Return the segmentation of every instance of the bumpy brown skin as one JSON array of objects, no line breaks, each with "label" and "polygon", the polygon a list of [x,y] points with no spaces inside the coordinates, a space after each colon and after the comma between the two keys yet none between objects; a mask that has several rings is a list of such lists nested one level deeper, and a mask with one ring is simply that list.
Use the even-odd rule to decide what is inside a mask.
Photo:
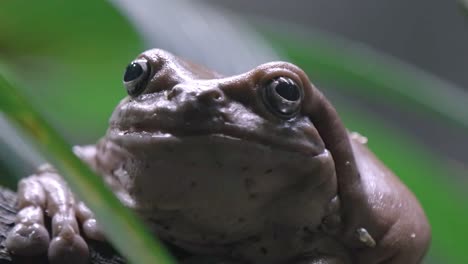
[{"label": "bumpy brown skin", "polygon": [[[168,126],[158,118],[153,121],[158,124],[151,128],[144,124],[140,126],[147,130],[162,131],[182,136],[219,133],[277,148],[276,155],[291,156],[297,163],[278,158],[277,163],[286,164],[288,168],[266,178],[253,175],[250,184],[244,180],[245,186],[271,181],[263,190],[257,190],[259,196],[267,196],[265,200],[251,194],[244,199],[242,195],[242,180],[231,182],[232,186],[223,189],[221,195],[200,195],[200,189],[179,203],[175,202],[169,210],[177,210],[175,214],[166,212],[169,216],[154,221],[158,234],[174,243],[195,253],[222,254],[256,263],[300,262],[313,263],[419,263],[428,247],[430,236],[429,226],[423,210],[414,196],[387,167],[380,162],[366,147],[349,136],[334,108],[323,95],[312,85],[304,72],[292,64],[280,62],[264,64],[247,73],[223,79],[218,74],[182,60],[161,50],[149,50],[139,57],[147,59],[152,68],[156,72],[143,93],[153,94],[164,90],[174,92],[191,94],[197,99],[176,101],[183,114],[177,113],[173,119],[182,118]],[[259,90],[270,80],[279,76],[287,76],[303,87],[304,95],[301,112],[292,120],[282,120],[272,114],[259,99]],[[118,127],[121,131],[138,130],[140,122],[124,121],[122,116],[134,116],[129,102],[123,101],[111,120],[111,127]],[[239,124],[247,128],[252,124],[241,120],[250,120],[252,112],[263,120],[262,126],[252,125],[261,136],[251,136],[244,130],[236,134],[211,121],[221,112],[221,122]],[[205,186],[204,192],[213,192],[225,183],[229,177],[241,178],[239,173],[231,176],[228,172],[236,169],[230,168],[225,170],[202,172],[216,175],[200,181],[197,186]],[[333,158],[334,167],[326,157],[320,161],[317,169],[307,167],[305,156],[320,156],[324,149],[328,150]],[[365,243],[359,240],[358,229],[364,229],[376,243]],[[256,164],[265,171],[270,171],[263,164],[276,161],[268,157],[266,162],[258,157],[266,155],[262,152],[256,155]],[[239,155],[242,151],[221,144],[221,150],[213,149],[221,156],[223,150]],[[187,117],[202,123],[208,119],[208,124],[183,127]],[[146,159],[135,153],[142,150],[119,144],[140,159]],[[235,219],[254,219],[257,223],[236,223]],[[311,179],[304,180],[299,166],[303,166]],[[170,189],[181,182],[175,182],[156,192]],[[293,132],[277,128],[287,123]],[[229,168],[229,158],[220,161]],[[298,187],[278,188],[275,184],[281,187],[300,185],[307,190]],[[205,205],[197,202],[206,198],[209,202]],[[222,198],[230,195],[235,196],[236,200]],[[196,145],[197,155],[204,156]],[[178,174],[169,170],[163,175]],[[140,189],[139,195],[141,200],[145,192]],[[234,163],[246,162],[236,158]],[[187,145],[183,144],[180,151],[184,151]],[[272,128],[264,122],[275,124]],[[302,129],[305,121],[309,127]],[[290,182],[282,180],[286,175]],[[205,237],[195,235],[204,232]],[[158,114],[157,108],[150,112]],[[161,184],[160,180],[155,180],[155,184]],[[164,199],[158,195],[155,200]],[[193,210],[197,212],[197,216],[192,215]],[[302,175],[295,178],[293,174]],[[153,216],[159,213],[149,213]]]},{"label": "bumpy brown skin", "polygon": [[[185,259],[183,263],[270,263],[345,264],[349,263],[372,264],[415,264],[420,262],[429,245],[430,229],[425,215],[417,200],[398,178],[369,151],[359,137],[349,135],[333,107],[318,89],[312,85],[304,72],[296,66],[286,62],[274,62],[261,65],[246,73],[227,78],[161,50],[155,49],[143,53],[136,59],[148,66],[148,74],[141,80],[142,90],[122,100],[113,113],[107,134],[97,145],[76,149],[78,155],[86,161],[107,180],[123,203],[135,210],[161,239],[191,253],[193,257]],[[288,78],[296,83],[302,95],[297,113],[286,118],[279,115],[263,95],[271,81],[279,77]],[[39,176],[44,186],[65,186],[54,177]],[[27,247],[29,242],[21,240],[26,246],[21,245],[12,238],[23,237],[12,234],[9,245],[18,252]],[[49,248],[49,256],[59,254],[64,247]],[[23,200],[32,196],[26,192]],[[41,249],[48,245],[40,242]],[[36,199],[29,203],[39,204]]]}]

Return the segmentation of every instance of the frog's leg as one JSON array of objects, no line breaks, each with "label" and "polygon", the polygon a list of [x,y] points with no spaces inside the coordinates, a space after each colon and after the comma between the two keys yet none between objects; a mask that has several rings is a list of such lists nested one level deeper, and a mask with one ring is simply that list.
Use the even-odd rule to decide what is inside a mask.
[{"label": "frog's leg", "polygon": [[[77,201],[65,182],[49,164],[39,168],[37,173],[20,181],[18,192],[18,203],[19,211],[17,215],[15,225],[8,234],[5,243],[8,250],[16,255],[35,256],[48,252],[49,260],[53,263],[87,263],[88,246],[79,233],[81,228],[85,237],[96,240],[105,240],[92,211],[82,202]],[[77,156],[103,177],[105,181],[114,191],[119,199],[126,205],[132,207],[134,203],[130,195],[97,164],[97,151],[94,145],[79,147],[74,147],[73,150]],[[51,238],[44,224],[44,211],[51,220]],[[64,257],[68,260],[63,262]]]},{"label": "frog's leg", "polygon": [[[86,263],[89,254],[87,245],[83,238],[80,236],[78,223],[77,219],[84,220],[86,224],[93,218],[92,214],[86,214],[80,205],[75,199],[65,182],[50,165],[45,165],[40,167],[36,174],[24,179],[19,183],[18,200],[18,205],[20,210],[16,218],[16,225],[8,234],[5,242],[8,250],[17,255],[39,255],[47,251],[51,263]],[[44,211],[51,219],[51,240],[44,224]]]},{"label": "frog's leg", "polygon": [[374,263],[409,264],[420,263],[428,248],[430,240],[430,227],[424,212],[415,197],[393,172],[386,167],[355,137],[350,137],[361,177],[361,188],[357,190],[360,194],[364,193],[368,199],[366,203],[356,205],[356,210],[359,214],[355,216],[360,225],[354,231],[355,242],[361,243],[361,246],[350,248],[360,248],[353,253],[357,263]]},{"label": "frog's leg", "polygon": [[18,253],[25,255],[37,255],[46,252],[50,241],[48,232],[44,225],[44,218],[43,209],[46,205],[46,194],[37,176],[34,175],[20,181],[18,185],[18,205],[20,210],[17,214],[15,221],[15,225],[11,230],[6,239],[5,244],[8,249],[15,254]]}]

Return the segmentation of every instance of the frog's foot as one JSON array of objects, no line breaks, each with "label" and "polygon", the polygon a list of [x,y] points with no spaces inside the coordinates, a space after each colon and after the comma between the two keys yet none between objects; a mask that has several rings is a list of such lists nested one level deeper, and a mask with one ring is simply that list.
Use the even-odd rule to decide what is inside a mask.
[{"label": "frog's foot", "polygon": [[[15,225],[7,236],[5,243],[8,250],[15,255],[34,256],[48,253],[49,259],[52,263],[86,263],[89,255],[88,246],[80,234],[79,221],[85,236],[94,239],[102,239],[102,234],[99,229],[92,213],[83,203],[77,202],[66,184],[52,167],[45,165],[40,168],[36,174],[20,181],[18,188],[18,201],[19,211],[16,217]],[[44,224],[44,211],[51,219],[51,236]]]}]

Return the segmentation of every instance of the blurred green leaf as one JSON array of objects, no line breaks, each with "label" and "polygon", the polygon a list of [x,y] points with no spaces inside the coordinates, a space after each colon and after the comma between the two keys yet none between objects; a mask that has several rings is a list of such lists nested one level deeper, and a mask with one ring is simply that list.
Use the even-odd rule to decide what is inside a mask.
[{"label": "blurred green leaf", "polygon": [[0,179],[0,185],[1,185],[8,188],[13,189],[16,185],[17,180],[16,177],[11,176],[14,175],[10,169],[7,165],[5,161],[1,160],[0,161],[0,174],[1,172]]},{"label": "blurred green leaf", "polygon": [[468,0],[458,0],[458,3],[462,9],[462,11],[466,14],[464,15],[468,15]]},{"label": "blurred green leaf", "polygon": [[95,1],[91,0],[73,1],[50,0],[40,1],[14,0],[16,1],[0,1],[0,59],[14,74],[15,79],[25,88],[25,92],[39,109],[47,109],[47,118],[54,123],[60,123],[60,130],[83,142],[89,142],[104,132],[107,127],[107,120],[113,108],[126,93],[122,85],[122,76],[125,66],[144,48],[139,36],[125,18],[106,1]]},{"label": "blurred green leaf", "polygon": [[121,253],[132,263],[153,264],[153,263],[166,264],[176,263],[160,243],[156,243],[151,234],[129,210],[125,208],[104,183],[101,178],[95,175],[90,168],[76,157],[69,146],[62,137],[49,126],[41,116],[31,108],[29,103],[20,95],[18,90],[14,88],[0,75],[0,98],[0,111],[22,128],[24,132],[31,136],[40,147],[41,152],[51,158],[52,163],[66,180],[72,189],[90,208],[95,214],[98,221],[105,224],[101,225],[105,232],[106,236]]},{"label": "blurred green leaf", "polygon": [[[121,75],[125,66],[142,48],[141,40],[129,23],[108,2],[88,0],[67,2],[58,0],[38,1],[0,1],[0,60],[27,89],[26,93],[32,96],[35,105],[47,110],[49,120],[55,122],[62,119],[62,129],[69,135],[81,137],[89,133],[102,135],[105,129],[109,113],[125,93],[121,83]],[[69,146],[59,136],[43,123],[34,112],[17,107],[16,103],[24,103],[6,83],[2,83],[2,93],[9,96],[0,98],[2,110],[9,110],[11,114],[23,121],[23,125],[31,127],[28,131],[43,140],[43,151],[50,151],[56,154],[55,160],[58,168],[68,172],[64,174],[78,195],[86,200],[97,216],[98,220],[105,223],[106,231],[121,230],[107,234],[124,256],[134,263],[171,263],[165,253],[153,243],[151,238],[105,187],[99,179],[90,176],[90,171],[85,167],[71,154]],[[84,170],[86,177],[79,178],[78,172]],[[88,137],[95,139],[95,134]]]}]

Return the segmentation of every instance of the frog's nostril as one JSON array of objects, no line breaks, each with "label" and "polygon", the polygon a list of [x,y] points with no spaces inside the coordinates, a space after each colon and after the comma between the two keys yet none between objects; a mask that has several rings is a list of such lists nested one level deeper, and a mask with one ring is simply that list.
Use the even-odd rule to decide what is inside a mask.
[{"label": "frog's nostril", "polygon": [[178,95],[183,92],[183,88],[179,86],[176,86],[174,87],[169,91],[168,92],[166,95],[167,99],[170,100]]},{"label": "frog's nostril", "polygon": [[204,91],[199,94],[199,99],[203,101],[210,102],[222,102],[224,99],[224,95],[222,91],[218,89],[210,89],[205,91]]}]

